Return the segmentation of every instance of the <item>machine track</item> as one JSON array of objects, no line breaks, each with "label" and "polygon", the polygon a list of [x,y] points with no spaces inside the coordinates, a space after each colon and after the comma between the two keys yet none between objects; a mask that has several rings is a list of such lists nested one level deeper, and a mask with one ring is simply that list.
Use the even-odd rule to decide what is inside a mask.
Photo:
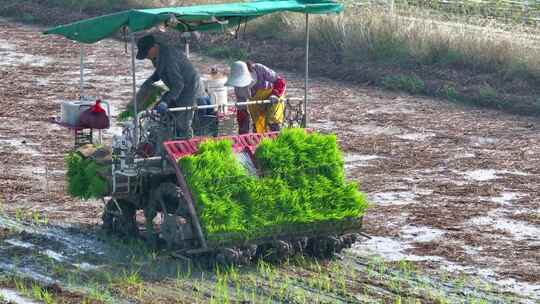
[{"label": "machine track", "polygon": [[[211,266],[216,265],[235,265],[250,264],[259,260],[277,263],[296,255],[302,255],[324,259],[331,258],[343,250],[352,246],[360,237],[360,233],[351,233],[312,237],[304,237],[285,239],[276,239],[268,242],[248,244],[248,245],[217,248],[203,250],[193,249],[180,249],[171,247],[168,242],[163,227],[152,236],[139,230],[135,217],[135,209],[123,209],[122,213],[115,210],[115,204],[110,200],[103,215],[103,228],[107,233],[126,240],[139,238],[144,239],[150,248],[173,250],[173,256],[194,261]],[[194,240],[186,240],[194,243]]]}]

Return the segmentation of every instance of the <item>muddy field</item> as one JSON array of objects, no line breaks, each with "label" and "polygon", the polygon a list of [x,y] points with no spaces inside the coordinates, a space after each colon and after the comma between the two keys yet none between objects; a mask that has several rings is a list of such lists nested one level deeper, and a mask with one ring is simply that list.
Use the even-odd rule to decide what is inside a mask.
[{"label": "muddy field", "polygon": [[[366,232],[374,238],[357,243],[336,268],[353,262],[361,275],[373,259],[391,266],[408,261],[434,282],[431,287],[448,299],[467,299],[470,295],[462,285],[444,285],[446,278],[467,277],[469,281],[478,280],[483,287],[471,295],[488,302],[540,302],[540,175],[540,120],[461,106],[441,101],[387,92],[366,87],[353,86],[324,79],[312,79],[311,127],[323,132],[336,133],[344,150],[347,176],[358,182],[373,204],[365,219]],[[107,264],[105,252],[115,261],[121,260],[107,242],[94,245],[94,236],[72,231],[72,227],[82,227],[85,232],[100,223],[102,202],[74,200],[65,195],[63,155],[73,146],[72,134],[67,130],[50,123],[49,118],[58,115],[61,101],[77,99],[79,78],[79,47],[63,38],[41,35],[39,29],[0,20],[0,200],[5,216],[0,221],[3,231],[0,254],[2,273],[12,275],[35,273],[34,279],[48,283],[66,282],[66,277],[52,275],[39,259],[27,259],[22,270],[13,266],[15,258],[37,250],[54,262],[68,264],[79,272],[95,271],[94,266]],[[86,91],[88,96],[98,96],[112,103],[116,111],[128,102],[131,96],[130,89],[129,58],[123,42],[108,40],[87,47]],[[369,299],[392,299],[397,293],[385,283],[392,281],[383,276],[396,273],[383,271],[379,281],[367,278],[361,282],[370,288]],[[313,289],[307,298],[329,303],[363,301],[358,297],[347,297],[323,288]],[[289,82],[289,96],[302,96],[302,76],[283,72]],[[309,276],[310,268],[287,265],[274,271],[293,277]],[[195,56],[194,60],[203,74],[215,65],[225,68],[225,64],[211,59]],[[150,295],[166,296],[171,292],[153,279]],[[410,281],[404,291],[424,302],[437,302],[435,298],[416,294]],[[150,64],[138,62],[138,83],[151,73]],[[344,290],[352,295],[356,289],[353,274],[348,274]],[[118,273],[118,267],[129,267],[125,260],[107,270]],[[259,271],[259,278],[267,283],[270,275]],[[115,297],[134,299],[128,292]],[[85,293],[92,292],[87,289],[74,288]],[[143,269],[149,277],[157,275]],[[110,131],[105,133],[105,140],[110,139]],[[163,276],[163,280],[171,279],[169,274]]]}]

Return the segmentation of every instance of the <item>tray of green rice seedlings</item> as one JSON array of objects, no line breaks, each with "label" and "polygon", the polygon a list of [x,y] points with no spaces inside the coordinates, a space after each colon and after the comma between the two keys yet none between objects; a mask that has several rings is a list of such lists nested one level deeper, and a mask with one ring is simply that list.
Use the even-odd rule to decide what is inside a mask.
[{"label": "tray of green rice seedlings", "polygon": [[358,185],[345,179],[343,157],[334,135],[324,135],[317,133],[309,133],[302,129],[288,129],[283,131],[274,139],[264,139],[255,151],[255,162],[259,172],[257,176],[250,174],[239,162],[233,152],[230,140],[209,140],[200,144],[198,153],[178,160],[196,201],[196,208],[209,245],[215,247],[233,244],[246,244],[269,239],[291,236],[314,236],[358,230],[361,226],[361,219],[368,206],[364,194],[358,190]]}]

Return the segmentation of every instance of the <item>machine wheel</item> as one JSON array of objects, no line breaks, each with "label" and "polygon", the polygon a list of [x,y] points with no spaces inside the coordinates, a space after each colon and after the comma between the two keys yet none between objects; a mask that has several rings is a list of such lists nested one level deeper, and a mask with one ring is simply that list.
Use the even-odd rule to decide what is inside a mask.
[{"label": "machine wheel", "polygon": [[180,188],[175,184],[171,182],[164,182],[150,191],[149,201],[144,209],[145,221],[145,225],[147,232],[147,239],[154,243],[157,242],[158,235],[154,228],[154,218],[161,212],[163,220],[160,226],[160,236],[166,243],[169,249],[185,247],[187,243],[192,237],[191,226],[189,222],[189,214],[185,203],[181,200],[182,196]]},{"label": "machine wheel", "polygon": [[187,217],[189,214],[185,203],[179,203],[182,196],[180,188],[175,184],[171,182],[164,182],[154,189],[151,190],[150,195],[150,200],[147,208],[152,209],[155,213],[162,212],[170,214],[181,215],[179,216]]},{"label": "machine wheel", "polygon": [[322,259],[331,258],[335,253],[339,253],[343,247],[342,243],[343,243],[341,239],[335,236],[326,236],[324,237],[313,238],[309,240],[306,248],[308,253],[313,256],[317,258],[324,258]]},{"label": "machine wheel", "polygon": [[109,233],[117,235],[121,237],[129,238],[138,236],[138,229],[135,216],[136,216],[136,209],[128,201],[122,200],[116,200],[113,198],[107,202],[102,218],[104,230]]}]

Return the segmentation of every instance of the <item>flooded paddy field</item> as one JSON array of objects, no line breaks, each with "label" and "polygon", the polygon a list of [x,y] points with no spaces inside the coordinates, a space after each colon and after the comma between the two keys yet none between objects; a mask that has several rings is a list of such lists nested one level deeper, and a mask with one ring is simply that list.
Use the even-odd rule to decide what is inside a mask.
[{"label": "flooded paddy field", "polygon": [[[77,99],[79,87],[79,46],[59,37],[40,35],[40,29],[0,20],[0,53],[5,59],[0,65],[0,199],[3,214],[0,218],[0,301],[19,303],[47,302],[47,296],[68,303],[206,303],[280,303],[410,303],[537,303],[540,299],[540,166],[540,121],[490,110],[475,109],[436,100],[399,94],[322,79],[312,79],[311,127],[322,132],[336,134],[343,149],[347,177],[357,180],[372,204],[365,218],[365,229],[372,239],[364,239],[334,261],[293,260],[281,265],[259,264],[210,271],[171,257],[167,252],[153,252],[140,243],[123,243],[103,235],[97,230],[103,206],[102,202],[74,200],[66,195],[64,155],[73,146],[72,133],[51,123],[48,118],[58,115],[61,101]],[[87,47],[86,93],[111,102],[115,113],[131,99],[129,60],[122,42],[107,40]],[[283,73],[289,81],[289,96],[302,96],[303,79],[299,74]],[[215,65],[225,68],[225,63],[195,55],[193,59],[203,73]],[[152,71],[148,63],[138,62],[138,81],[142,82]],[[103,138],[110,139],[110,131]]]},{"label": "flooded paddy field", "polygon": [[0,274],[6,276],[0,283],[5,285],[0,294],[16,299],[15,303],[33,303],[36,294],[50,294],[51,298],[72,299],[66,303],[78,303],[84,301],[91,303],[247,303],[373,303],[402,301],[402,303],[431,302],[445,302],[452,303],[462,301],[494,303],[512,302],[521,298],[494,289],[492,285],[468,276],[434,278],[426,274],[413,263],[404,260],[386,261],[380,257],[366,257],[351,251],[332,261],[319,261],[302,258],[295,258],[278,265],[258,261],[257,265],[209,268],[173,258],[165,252],[150,251],[141,241],[128,243],[106,237],[95,231],[50,225],[39,224],[0,217],[0,225],[4,232],[0,240]]}]

